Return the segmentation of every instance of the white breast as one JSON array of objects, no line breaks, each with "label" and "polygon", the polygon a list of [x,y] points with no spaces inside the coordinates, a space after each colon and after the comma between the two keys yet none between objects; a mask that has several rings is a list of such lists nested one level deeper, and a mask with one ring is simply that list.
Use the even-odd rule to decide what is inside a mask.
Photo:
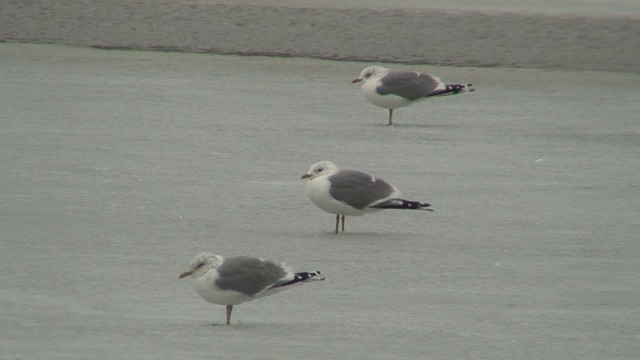
[{"label": "white breast", "polygon": [[380,83],[380,80],[371,79],[366,81],[361,85],[361,89],[365,98],[371,103],[380,107],[393,109],[409,105],[411,102],[406,99],[395,95],[386,95],[382,96],[377,93],[376,90]]},{"label": "white breast", "polygon": [[253,299],[254,298],[238,292],[221,290],[214,285],[218,275],[217,270],[213,269],[195,279],[194,287],[198,295],[208,302],[220,305],[237,305]]},{"label": "white breast", "polygon": [[354,216],[360,216],[370,212],[373,212],[379,209],[363,209],[363,210],[354,208],[332,198],[329,191],[331,185],[328,179],[328,176],[322,176],[309,180],[307,183],[307,194],[314,204],[325,211],[334,214],[338,214]]}]

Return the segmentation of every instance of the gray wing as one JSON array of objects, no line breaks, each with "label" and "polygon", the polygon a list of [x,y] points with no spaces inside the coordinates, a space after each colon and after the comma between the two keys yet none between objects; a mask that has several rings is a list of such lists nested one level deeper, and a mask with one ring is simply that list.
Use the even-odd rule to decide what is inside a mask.
[{"label": "gray wing", "polygon": [[337,200],[345,203],[355,208],[362,209],[379,200],[386,198],[395,191],[392,185],[381,179],[374,178],[370,175],[358,171],[348,170],[343,170],[329,177],[331,184],[329,191],[332,197]]},{"label": "gray wing", "polygon": [[386,95],[393,94],[407,99],[411,101],[426,97],[433,93],[442,82],[438,78],[426,73],[420,73],[405,71],[392,71],[380,79],[381,83],[375,90],[380,95]]},{"label": "gray wing", "polygon": [[214,284],[221,289],[237,291],[246,295],[253,296],[278,283],[287,273],[281,266],[270,261],[243,256],[225,258],[223,264],[218,267],[219,277]]}]

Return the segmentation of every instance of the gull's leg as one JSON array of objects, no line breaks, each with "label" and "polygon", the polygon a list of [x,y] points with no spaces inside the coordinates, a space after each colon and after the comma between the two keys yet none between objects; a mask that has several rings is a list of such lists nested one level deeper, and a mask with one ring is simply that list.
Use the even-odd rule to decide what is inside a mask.
[{"label": "gull's leg", "polygon": [[389,111],[389,120],[388,125],[393,125],[393,118],[392,120],[393,109],[390,108]]},{"label": "gull's leg", "polygon": [[345,215],[342,215],[342,232],[344,232],[345,224]]},{"label": "gull's leg", "polygon": [[232,305],[227,305],[226,308],[227,312],[226,321],[226,325],[230,325],[230,320],[233,307]]},{"label": "gull's leg", "polygon": [[338,214],[336,214],[336,223],[335,234],[338,234],[340,218],[340,215]]}]

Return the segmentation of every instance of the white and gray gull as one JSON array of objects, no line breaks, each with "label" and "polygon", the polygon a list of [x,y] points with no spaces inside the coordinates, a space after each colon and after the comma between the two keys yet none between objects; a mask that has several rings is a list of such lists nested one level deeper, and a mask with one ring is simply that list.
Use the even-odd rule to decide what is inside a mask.
[{"label": "white and gray gull", "polygon": [[336,224],[335,233],[338,233],[340,221],[342,219],[342,231],[344,232],[345,215],[353,215],[358,216],[386,209],[404,209],[433,211],[428,203],[400,199],[401,193],[397,188],[384,180],[359,171],[351,170],[339,170],[337,166],[329,161],[321,161],[312,165],[306,174],[302,175],[301,179],[308,179],[306,187],[307,194],[313,203],[325,211],[336,215]]},{"label": "white and gray gull", "polygon": [[262,297],[267,296],[292,287],[296,285],[312,281],[325,280],[319,276],[320,271],[294,273],[291,268],[282,263],[276,263],[268,260],[245,256],[225,257],[208,252],[203,252],[193,258],[184,272],[180,274],[179,278],[191,276],[195,278],[194,286],[197,294],[205,300],[213,304],[226,305],[226,324],[229,325],[233,306]]},{"label": "white and gray gull", "polygon": [[453,95],[461,93],[474,91],[471,84],[445,84],[439,77],[426,73],[411,71],[392,70],[379,66],[371,66],[362,70],[360,74],[352,83],[361,83],[361,89],[365,98],[374,105],[389,109],[389,120],[388,125],[393,125],[393,110],[396,108],[407,106],[419,101],[438,96]]}]

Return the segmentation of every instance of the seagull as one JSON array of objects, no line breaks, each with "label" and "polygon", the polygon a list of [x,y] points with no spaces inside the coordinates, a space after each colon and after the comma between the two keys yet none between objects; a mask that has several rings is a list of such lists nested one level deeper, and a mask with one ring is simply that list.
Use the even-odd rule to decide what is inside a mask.
[{"label": "seagull", "polygon": [[393,109],[406,106],[431,97],[446,95],[453,95],[461,93],[475,91],[472,84],[456,84],[448,85],[442,82],[440,78],[427,73],[412,71],[391,70],[380,66],[371,66],[362,70],[358,77],[351,82],[356,83],[361,82],[361,89],[366,99],[373,104],[381,107],[389,109],[389,120],[388,125],[393,125]]},{"label": "seagull", "polygon": [[340,219],[342,223],[342,232],[344,232],[345,215],[352,215],[359,216],[385,209],[404,209],[433,211],[428,203],[400,199],[401,194],[395,186],[383,180],[362,172],[351,170],[339,170],[337,166],[329,161],[321,161],[312,165],[306,174],[302,175],[301,179],[308,179],[306,187],[307,194],[313,203],[325,211],[336,215],[336,224],[335,233],[338,233]]},{"label": "seagull", "polygon": [[298,284],[325,279],[320,277],[321,271],[303,272],[293,273],[291,268],[282,263],[278,264],[268,260],[245,256],[225,257],[208,252],[203,252],[192,259],[188,266],[187,270],[179,275],[179,279],[191,276],[195,278],[194,286],[197,294],[208,302],[220,305],[226,305],[226,324],[229,325],[233,306],[278,292]]}]

